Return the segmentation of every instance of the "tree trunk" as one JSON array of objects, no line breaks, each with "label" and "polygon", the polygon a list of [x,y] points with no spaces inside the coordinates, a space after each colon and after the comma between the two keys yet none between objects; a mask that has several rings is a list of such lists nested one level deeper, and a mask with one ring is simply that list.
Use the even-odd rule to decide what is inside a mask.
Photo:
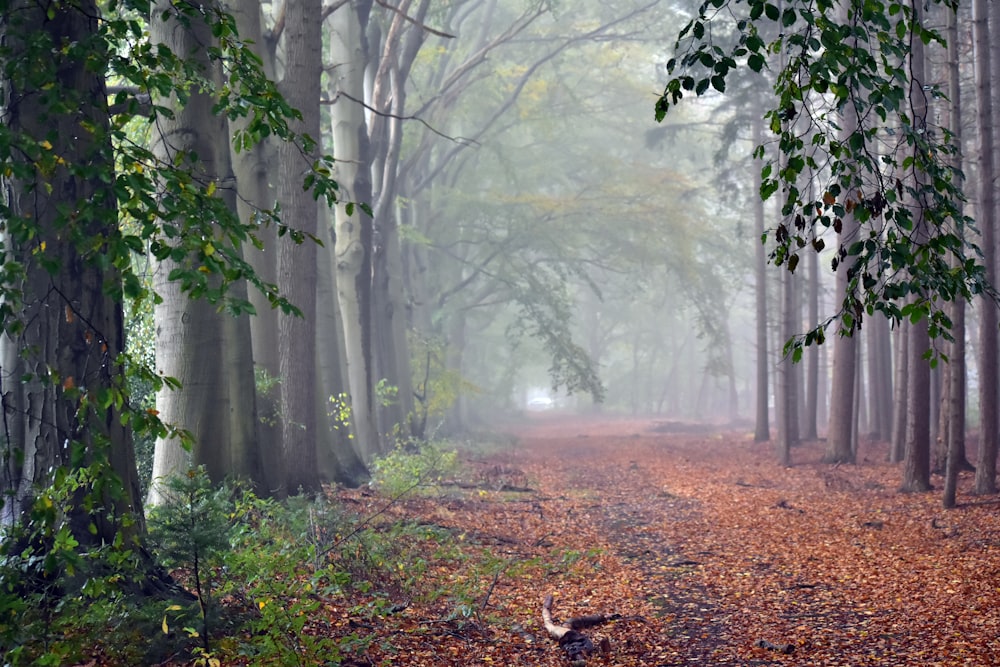
[{"label": "tree trunk", "polygon": [[[814,441],[818,439],[819,364],[820,345],[812,345],[807,352],[807,364],[806,373],[804,426],[802,434],[805,440]],[[814,326],[819,321],[819,260],[818,253],[810,253],[807,260],[809,282],[808,297],[808,320],[809,326]]]},{"label": "tree trunk", "polygon": [[[280,390],[270,383],[279,380],[280,370],[278,336],[278,311],[259,290],[250,290],[249,299],[256,312],[250,321],[253,363],[255,371],[264,375],[263,390],[255,392],[258,417],[256,421],[257,439],[260,447],[261,485],[270,496],[281,497],[285,492],[285,475],[281,437]],[[269,284],[277,284],[277,257],[278,239],[275,226],[264,212],[272,208],[276,197],[275,186],[272,180],[273,165],[277,162],[276,147],[272,141],[264,139],[249,149],[230,152],[239,194],[237,210],[241,220],[248,221],[264,214],[256,233],[263,247],[244,246],[245,258],[260,279]],[[237,0],[232,10],[240,37],[257,45],[265,44],[261,26],[261,8],[259,0]],[[258,47],[255,51],[262,60],[264,71],[274,78],[273,55],[266,49]],[[248,119],[230,120],[230,134],[248,125]]]},{"label": "tree trunk", "polygon": [[[964,299],[956,298],[952,303],[951,317],[953,342],[950,347],[950,355],[946,377],[948,385],[945,392],[948,402],[946,413],[948,420],[943,431],[947,438],[942,503],[943,508],[950,509],[956,506],[958,472],[965,459],[966,382],[966,311]],[[960,148],[954,158],[953,165],[960,174],[963,168],[962,141],[962,108],[961,99],[958,12],[957,8],[953,10],[946,9],[948,20],[946,36],[947,44],[948,114],[948,125],[954,137],[954,144]],[[961,259],[954,255],[951,263],[956,267]]]},{"label": "tree trunk", "polygon": [[898,326],[895,333],[896,345],[895,355],[896,361],[895,370],[892,431],[891,444],[889,455],[889,461],[895,463],[903,461],[906,437],[907,410],[909,385],[908,376],[909,340],[908,331],[905,326]]},{"label": "tree trunk", "polygon": [[[858,371],[858,339],[852,335],[845,335],[841,329],[835,334],[832,382],[830,397],[830,417],[827,436],[827,444],[824,460],[828,462],[855,463],[855,442],[853,437],[857,416],[855,412],[856,378]],[[859,223],[853,213],[849,212],[844,215],[842,231],[838,236],[838,248],[853,241],[859,233]],[[851,105],[846,105],[840,137],[846,142],[859,130],[859,120],[856,112]],[[849,285],[849,267],[842,263],[838,267],[835,280],[834,299],[839,303],[847,296]],[[846,5],[842,10],[846,17]]]},{"label": "tree trunk", "polygon": [[[986,282],[996,285],[996,217],[993,107],[990,51],[991,27],[988,15],[996,11],[995,5],[984,0],[974,0],[972,7],[973,17],[973,45],[977,99],[977,116],[979,128],[979,152],[980,160],[978,225],[982,235],[981,244]],[[976,467],[975,489],[978,494],[996,493],[996,465],[998,441],[998,374],[997,304],[986,296],[981,300],[979,336],[980,348],[979,370],[980,438]]]},{"label": "tree trunk", "polygon": [[[790,355],[786,355],[781,360],[776,404],[778,420],[776,450],[779,463],[785,466],[791,465],[791,446],[795,444],[794,437],[796,422],[794,404],[796,399],[793,375],[795,369]],[[789,341],[794,334],[793,318],[794,299],[792,293],[794,289],[793,276],[790,271],[783,270],[781,277],[782,296],[781,319],[781,341]]]},{"label": "tree trunk", "polygon": [[[901,489],[904,493],[930,490],[931,367],[923,357],[930,348],[930,342],[927,319],[909,323],[908,413],[906,445],[904,451],[904,475]],[[926,84],[925,70],[926,64],[923,43],[920,39],[913,39],[910,57],[910,103],[914,127],[926,127],[928,111],[925,92],[922,87]],[[918,244],[926,244],[929,238],[928,223],[918,202],[913,202],[913,229],[914,241]],[[921,5],[913,2],[914,22],[923,23]],[[918,171],[913,176],[919,181],[925,177]]]},{"label": "tree trunk", "polygon": [[[315,349],[317,246],[310,238],[318,234],[318,207],[312,193],[303,189],[303,182],[318,154],[318,149],[304,156],[299,147],[289,142],[282,142],[279,147],[278,199],[282,206],[283,224],[306,235],[304,243],[296,244],[287,235],[278,244],[278,285],[282,293],[301,310],[303,317],[284,315],[278,317],[278,333],[282,434],[287,489],[289,493],[319,491],[320,483],[317,467],[317,420]],[[322,43],[319,18],[322,10],[321,0],[290,0],[285,3],[283,32],[284,74],[279,88],[287,101],[301,112],[302,118],[292,129],[316,139],[320,136],[320,91]]]},{"label": "tree trunk", "polygon": [[[346,356],[341,338],[341,320],[337,306],[336,286],[330,252],[323,249],[318,256],[317,305],[316,336],[317,344],[317,408],[321,423],[318,444],[319,467],[326,479],[346,486],[355,487],[368,480],[369,472],[355,448],[350,429],[350,419],[344,420],[338,408],[343,397],[347,392],[347,386],[343,371],[346,365]],[[327,249],[333,247],[333,232],[326,212],[320,215],[321,227],[321,237]]]},{"label": "tree trunk", "polygon": [[[51,154],[61,159],[48,170],[32,157],[12,151],[14,170],[5,176],[3,186],[4,309],[9,309],[0,338],[0,389],[4,418],[3,472],[0,476],[0,532],[12,537],[16,528],[28,526],[36,492],[46,488],[70,494],[65,523],[83,548],[115,544],[117,536],[130,546],[145,531],[131,433],[121,420],[123,401],[127,396],[121,356],[125,341],[119,276],[113,267],[123,246],[108,243],[118,235],[116,195],[105,176],[114,169],[103,69],[59,45],[93,43],[98,32],[98,9],[92,1],[81,2],[48,6],[18,1],[7,7],[0,25],[5,51],[2,86],[5,103],[3,122],[13,137],[23,136],[50,143]],[[93,464],[99,477],[74,492],[65,485],[53,489],[64,472],[74,473]],[[46,82],[58,82],[58,95],[42,94]],[[22,272],[12,272],[16,261]]]},{"label": "tree trunk", "polygon": [[331,98],[337,102],[329,107],[341,200],[335,207],[336,238],[333,257],[347,359],[347,373],[354,432],[359,452],[367,462],[382,450],[375,414],[375,374],[372,330],[372,282],[373,223],[369,215],[353,207],[353,202],[372,202],[372,191],[369,168],[370,158],[364,106],[364,75],[368,60],[363,42],[370,2],[352,2],[332,13],[331,60],[339,64],[331,78]]},{"label": "tree trunk", "polygon": [[[163,300],[154,306],[157,370],[180,381],[182,386],[178,391],[166,387],[157,394],[157,409],[164,422],[188,431],[192,437],[190,457],[176,437],[160,438],[156,442],[149,502],[154,505],[164,501],[162,479],[185,472],[190,465],[204,466],[210,478],[218,483],[234,473],[255,480],[259,477],[255,423],[252,364],[248,321],[233,321],[205,299],[192,300],[169,275],[179,265],[168,259],[154,264],[154,288]],[[195,91],[183,105],[176,103],[172,118],[160,117],[153,139],[153,153],[164,162],[186,161],[197,155],[196,176],[201,183],[224,183],[217,193],[235,211],[226,121],[212,113],[212,97]],[[209,80],[221,77],[218,66],[210,63],[204,45],[213,43],[210,28],[204,21],[179,19],[169,4],[161,4],[151,13],[150,38],[154,44],[163,44],[177,54],[189,54]]]}]

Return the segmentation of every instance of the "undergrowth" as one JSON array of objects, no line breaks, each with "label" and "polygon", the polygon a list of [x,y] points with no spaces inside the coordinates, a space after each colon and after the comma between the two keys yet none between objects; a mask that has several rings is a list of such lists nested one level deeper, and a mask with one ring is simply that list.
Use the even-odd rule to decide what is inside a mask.
[{"label": "undergrowth", "polygon": [[[380,515],[360,516],[325,498],[294,497],[282,502],[261,498],[242,485],[213,486],[201,469],[165,482],[167,503],[148,512],[148,546],[188,594],[168,599],[138,596],[121,583],[136,579],[136,565],[125,550],[95,550],[81,561],[69,544],[45,554],[7,553],[0,565],[0,647],[4,665],[66,665],[96,661],[102,664],[186,664],[204,667],[226,664],[279,665],[336,665],[363,653],[376,638],[376,624],[414,603],[440,603],[444,619],[477,619],[499,577],[512,575],[522,565],[460,547],[449,529]],[[375,481],[386,504],[398,503],[401,495],[434,483],[457,466],[454,452],[431,448],[409,452],[400,449],[376,467]],[[41,563],[54,552],[66,560],[46,570]],[[464,572],[463,576],[440,577],[441,572]]]}]

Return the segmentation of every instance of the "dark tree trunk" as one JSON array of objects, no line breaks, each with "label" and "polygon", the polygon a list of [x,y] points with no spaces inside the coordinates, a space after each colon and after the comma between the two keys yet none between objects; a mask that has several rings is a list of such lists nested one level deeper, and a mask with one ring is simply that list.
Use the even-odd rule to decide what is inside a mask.
[{"label": "dark tree trunk", "polygon": [[[110,243],[118,234],[115,191],[99,176],[110,172],[113,164],[103,70],[68,54],[59,44],[85,44],[97,47],[98,11],[94,2],[46,5],[17,1],[3,18],[4,46],[10,50],[4,71],[11,77],[3,81],[5,125],[11,133],[51,144],[50,154],[61,159],[45,168],[46,156],[36,159],[14,153],[15,176],[4,182],[4,308],[10,308],[0,346],[0,385],[5,445],[0,490],[3,499],[2,524],[5,529],[26,525],[36,492],[48,488],[51,493],[68,492],[57,480],[93,464],[100,478],[69,495],[66,518],[74,537],[83,545],[113,544],[117,535],[138,536],[145,532],[131,434],[121,419],[122,402],[103,399],[127,396],[120,353],[125,349],[120,278],[112,267],[123,246]],[[55,80],[61,86],[58,97],[42,93],[41,84]],[[84,496],[102,510],[81,505]]]}]

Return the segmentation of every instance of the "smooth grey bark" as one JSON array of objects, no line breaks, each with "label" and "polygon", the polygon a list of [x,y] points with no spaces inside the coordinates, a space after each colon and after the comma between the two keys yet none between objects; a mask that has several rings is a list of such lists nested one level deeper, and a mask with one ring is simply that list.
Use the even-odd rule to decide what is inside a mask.
[{"label": "smooth grey bark", "polygon": [[330,98],[337,101],[330,106],[331,131],[337,162],[336,176],[340,187],[340,200],[334,208],[335,224],[335,243],[332,250],[347,362],[347,374],[354,432],[358,450],[364,460],[369,461],[383,451],[377,425],[374,389],[376,381],[372,343],[372,280],[373,223],[370,216],[352,205],[357,202],[372,202],[372,190],[369,163],[368,132],[365,117],[365,91],[364,80],[368,59],[363,39],[367,17],[372,3],[355,1],[337,9],[331,16],[330,51],[332,61],[339,64],[330,77]]},{"label": "smooth grey bark", "polygon": [[[819,367],[819,359],[820,351],[818,345],[812,345],[806,352],[805,397],[803,409],[801,435],[806,441],[815,441],[818,437]],[[807,308],[807,321],[812,325],[819,321],[819,297],[820,287],[819,258],[817,253],[809,253],[807,260],[808,281]]]},{"label": "smooth grey bark", "polygon": [[[157,439],[148,502],[155,505],[164,501],[162,479],[185,472],[190,465],[204,466],[211,480],[218,482],[233,475],[257,480],[260,473],[256,436],[256,417],[249,323],[221,314],[215,305],[203,299],[191,300],[169,276],[176,264],[169,259],[154,264],[154,288],[163,300],[154,306],[157,370],[180,381],[183,386],[176,391],[166,387],[157,393],[157,411],[164,422],[188,431],[193,439],[190,456],[175,436]],[[195,176],[200,182],[221,184],[217,191],[231,209],[236,210],[226,121],[212,113],[213,98],[195,90],[183,106],[176,104],[172,117],[159,116],[153,130],[152,150],[160,160],[170,163],[196,155]],[[150,40],[155,44],[163,44],[178,54],[186,54],[210,80],[222,76],[217,65],[209,62],[207,48],[213,41],[210,27],[203,21],[180,18],[170,3],[155,4],[150,23]]]},{"label": "smooth grey bark", "polygon": [[892,408],[892,364],[889,321],[881,317],[870,318],[866,326],[867,357],[869,384],[869,411],[870,435],[877,439],[888,440],[891,434]]},{"label": "smooth grey bark", "polygon": [[[94,2],[85,1],[47,6],[32,2],[13,1],[0,16],[0,31],[11,66],[2,71],[3,122],[9,132],[51,142],[51,152],[79,171],[57,166],[47,173],[14,151],[13,161],[33,174],[29,180],[3,177],[3,197],[12,217],[38,228],[28,242],[11,221],[5,221],[1,236],[4,262],[19,262],[23,272],[6,285],[7,329],[0,338],[0,392],[4,412],[2,458],[0,465],[0,531],[28,523],[36,491],[51,486],[59,470],[73,472],[105,457],[104,491],[82,487],[64,517],[74,537],[84,548],[114,543],[119,533],[127,542],[145,532],[131,433],[122,423],[120,407],[82,406],[86,396],[125,390],[121,355],[125,345],[122,303],[111,295],[121,287],[118,272],[98,261],[117,231],[114,216],[118,203],[107,176],[114,170],[103,72],[51,45],[43,62],[25,54],[46,45],[95,43],[99,12]],[[60,100],[70,102],[69,110],[53,110],[46,102],[40,85],[57,71]],[[82,505],[84,494],[104,511]],[[51,271],[40,264],[41,258],[55,262]]]},{"label": "smooth grey bark", "polygon": [[[347,394],[348,388],[343,370],[346,366],[346,353],[342,342],[341,327],[332,261],[329,250],[320,250],[317,259],[317,316],[316,321],[317,413],[321,422],[318,432],[317,455],[320,469],[325,479],[352,487],[358,486],[369,478],[369,472],[354,446],[349,423],[341,423],[340,416],[332,399],[339,401]],[[333,232],[327,211],[322,211],[320,217],[320,234],[326,248],[333,248]]]},{"label": "smooth grey bark", "polygon": [[[278,241],[277,272],[279,290],[302,311],[302,318],[283,314],[278,317],[278,335],[282,440],[285,464],[286,486],[288,493],[311,493],[321,489],[317,465],[317,443],[319,423],[317,414],[315,332],[316,310],[317,244],[310,239],[318,234],[318,205],[311,192],[303,190],[303,182],[318,156],[317,147],[308,153],[293,142],[281,142],[278,149],[279,172],[277,189],[283,224],[305,235],[305,241],[297,245],[288,235]],[[279,89],[286,100],[302,114],[302,118],[290,125],[296,132],[318,140],[320,136],[320,94],[322,41],[319,18],[322,10],[321,0],[285,0],[282,37],[284,67]]]},{"label": "smooth grey bark", "polygon": [[892,431],[889,461],[895,463],[902,462],[904,455],[906,436],[907,410],[909,386],[909,339],[908,332],[904,325],[895,329],[895,370]]},{"label": "smooth grey bark", "polygon": [[[796,397],[794,379],[795,366],[790,355],[782,356],[779,366],[778,375],[776,408],[777,424],[776,453],[779,464],[787,466],[791,464],[791,448],[794,443],[797,421],[795,415],[795,405]],[[785,269],[781,274],[780,284],[781,288],[780,341],[789,341],[795,333],[793,316],[794,310],[794,275]]]},{"label": "smooth grey bark", "polygon": [[412,432],[417,424],[413,389],[402,280],[402,256],[398,228],[398,177],[403,135],[403,118],[406,114],[407,83],[411,69],[428,33],[418,26],[424,25],[430,4],[430,0],[404,0],[393,15],[383,41],[372,96],[372,106],[380,112],[371,116],[369,135],[372,157],[372,179],[374,186],[374,224],[380,241],[373,255],[372,313],[377,377],[397,389],[394,399],[379,405],[382,434],[391,432],[400,440],[424,434]]}]

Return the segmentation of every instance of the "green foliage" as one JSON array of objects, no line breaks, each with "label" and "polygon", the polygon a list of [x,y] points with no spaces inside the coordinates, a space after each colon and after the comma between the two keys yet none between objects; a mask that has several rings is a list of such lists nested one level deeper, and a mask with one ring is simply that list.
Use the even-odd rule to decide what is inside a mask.
[{"label": "green foliage", "polygon": [[162,506],[152,508],[149,514],[150,543],[165,565],[172,568],[185,568],[191,577],[197,604],[197,617],[201,627],[194,636],[200,637],[203,652],[211,652],[210,635],[212,620],[218,612],[213,592],[218,586],[214,574],[223,562],[223,556],[229,545],[229,489],[225,487],[214,487],[203,468],[191,469],[186,475],[157,480],[156,484],[162,484],[166,501]]},{"label": "green foliage", "polygon": [[417,401],[416,422],[419,426],[417,435],[427,437],[437,431],[449,410],[454,406],[460,395],[475,395],[481,392],[479,387],[465,379],[459,370],[449,368],[447,364],[447,343],[439,337],[419,336],[412,331],[408,341],[412,359],[411,363],[413,388]]},{"label": "green foliage", "polygon": [[[69,517],[80,495],[105,474],[100,463],[68,473],[58,473],[53,484],[34,499],[30,521],[6,528],[0,548],[0,649],[5,665],[63,665],[84,662],[95,644],[107,645],[109,657],[123,664],[145,664],[164,649],[160,641],[146,641],[155,613],[133,594],[136,583],[146,576],[140,555],[126,542],[99,545],[82,550],[70,526]],[[94,503],[91,507],[93,520],[87,531],[97,532],[96,523],[110,515],[109,508]]]},{"label": "green foliage", "polygon": [[[714,90],[724,93],[726,80],[742,66],[759,73],[780,57],[766,119],[777,140],[777,155],[771,155],[762,170],[761,198],[766,199],[781,191],[784,221],[769,236],[775,243],[773,262],[794,273],[801,253],[823,251],[825,231],[840,233],[848,215],[860,222],[861,233],[841,241],[832,260],[832,269],[848,271],[849,286],[839,311],[840,331],[848,336],[861,327],[864,316],[881,313],[895,321],[929,319],[932,336],[950,338],[946,302],[991,290],[977,261],[978,249],[967,240],[965,231],[974,224],[963,212],[962,174],[952,166],[958,147],[948,128],[935,125],[929,107],[944,97],[931,82],[912,80],[907,63],[915,44],[944,43],[941,36],[922,22],[913,5],[897,0],[876,3],[853,0],[776,4],[767,0],[752,0],[744,6],[729,0],[708,0],[680,32],[667,70],[672,75],[655,107],[659,121],[684,98]],[[805,335],[788,342],[791,349],[823,341],[832,318]],[[758,146],[754,156],[768,158],[765,146]],[[952,254],[959,259],[957,269],[948,264]],[[823,185],[816,191],[808,185],[817,180]],[[735,35],[728,43],[717,35]]]},{"label": "green foliage", "polygon": [[388,454],[375,460],[372,465],[372,485],[390,497],[398,497],[422,488],[432,487],[443,479],[457,470],[457,451],[447,450],[439,443],[424,443],[419,445],[398,446]]}]

